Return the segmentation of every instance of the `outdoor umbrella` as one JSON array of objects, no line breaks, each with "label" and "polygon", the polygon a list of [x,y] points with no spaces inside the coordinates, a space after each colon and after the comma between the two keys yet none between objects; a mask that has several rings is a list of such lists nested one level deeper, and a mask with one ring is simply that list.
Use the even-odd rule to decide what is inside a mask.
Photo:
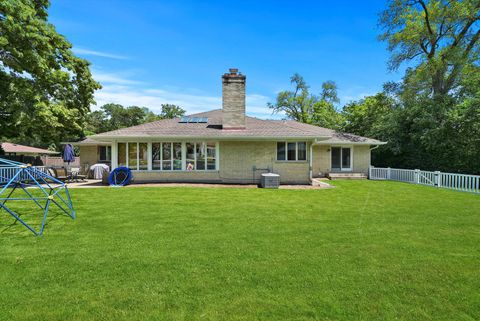
[{"label": "outdoor umbrella", "polygon": [[74,161],[75,161],[75,154],[73,146],[70,144],[66,144],[64,148],[63,155],[63,160],[69,164]]}]

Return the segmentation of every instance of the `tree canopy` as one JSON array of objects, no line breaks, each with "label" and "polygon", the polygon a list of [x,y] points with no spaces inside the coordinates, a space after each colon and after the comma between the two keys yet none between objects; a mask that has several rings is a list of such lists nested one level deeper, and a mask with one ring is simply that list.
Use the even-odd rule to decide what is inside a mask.
[{"label": "tree canopy", "polygon": [[91,105],[94,101],[94,91],[101,87],[92,77],[87,61],[72,54],[72,46],[62,35],[58,34],[53,25],[48,22],[48,12],[49,2],[45,0],[6,0],[0,2],[0,118],[1,136],[8,138],[27,139],[48,142],[56,141],[78,135],[82,132],[83,123]]},{"label": "tree canopy", "polygon": [[382,92],[346,104],[340,111],[332,107],[337,101],[335,84],[325,83],[319,96],[311,95],[303,78],[297,74],[290,79],[296,88],[292,91],[283,91],[278,95],[276,104],[268,104],[276,112],[284,112],[287,117],[303,122],[379,139],[389,143],[373,151],[372,156],[374,165],[480,174],[480,78],[479,55],[480,19],[480,0],[453,1],[445,0],[389,0],[378,21],[383,33],[378,37],[387,43],[391,55],[388,68],[396,70],[404,63],[408,66],[402,81],[386,83]]},{"label": "tree canopy", "polygon": [[332,81],[327,81],[322,84],[320,95],[310,94],[309,87],[302,76],[297,73],[290,78],[291,85],[293,83],[294,89],[280,92],[277,96],[275,104],[268,103],[268,107],[275,113],[282,112],[289,118],[302,122],[330,128],[339,128],[342,121],[341,115],[336,112],[335,103],[339,102],[337,94],[337,85]]},{"label": "tree canopy", "polygon": [[131,106],[125,107],[119,104],[110,103],[102,106],[97,110],[93,111],[87,115],[87,119],[85,133],[87,135],[104,132],[137,125],[161,119],[173,118],[182,116],[185,114],[185,110],[173,104],[162,104],[162,109],[160,114],[156,114],[146,107]]},{"label": "tree canopy", "polygon": [[458,88],[461,84],[462,70],[472,64],[478,63],[479,56],[480,20],[480,1],[476,0],[453,1],[447,0],[390,0],[386,9],[381,15],[380,23],[384,32],[380,35],[380,39],[386,41],[389,49],[392,53],[389,65],[391,69],[396,69],[404,62],[416,62],[415,72],[407,75],[424,84],[422,89],[437,95],[445,95]]}]

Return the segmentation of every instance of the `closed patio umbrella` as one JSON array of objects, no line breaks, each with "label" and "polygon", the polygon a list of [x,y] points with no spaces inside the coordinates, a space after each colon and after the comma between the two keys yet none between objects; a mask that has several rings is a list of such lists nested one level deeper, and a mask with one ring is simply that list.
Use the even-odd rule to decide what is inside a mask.
[{"label": "closed patio umbrella", "polygon": [[74,161],[75,161],[75,154],[73,146],[70,144],[66,144],[64,148],[63,155],[63,160],[69,164]]}]

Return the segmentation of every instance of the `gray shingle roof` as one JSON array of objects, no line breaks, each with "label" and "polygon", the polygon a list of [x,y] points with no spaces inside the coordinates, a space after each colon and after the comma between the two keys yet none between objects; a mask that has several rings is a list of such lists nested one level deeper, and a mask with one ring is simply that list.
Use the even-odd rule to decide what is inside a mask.
[{"label": "gray shingle roof", "polygon": [[348,134],[341,134],[329,129],[288,120],[264,120],[247,116],[246,119],[246,128],[241,130],[222,130],[222,109],[195,114],[190,116],[201,117],[208,117],[208,123],[180,123],[178,118],[160,120],[135,126],[120,129],[91,136],[92,139],[100,141],[106,141],[119,138],[164,138],[168,139],[183,138],[208,138],[225,140],[234,139],[310,139],[329,140],[334,139],[335,142],[351,142],[369,144],[377,144],[381,141]]}]

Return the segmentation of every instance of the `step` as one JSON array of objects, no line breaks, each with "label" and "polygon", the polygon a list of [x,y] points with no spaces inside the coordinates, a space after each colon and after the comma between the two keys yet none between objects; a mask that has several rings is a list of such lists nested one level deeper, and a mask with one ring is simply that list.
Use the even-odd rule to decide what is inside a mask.
[{"label": "step", "polygon": [[327,177],[332,180],[339,179],[366,179],[368,178],[366,174],[362,173],[352,173],[348,172],[350,173],[329,173],[328,172]]},{"label": "step", "polygon": [[329,184],[328,183],[326,178],[312,178],[311,185],[323,188],[332,188],[333,186]]}]

